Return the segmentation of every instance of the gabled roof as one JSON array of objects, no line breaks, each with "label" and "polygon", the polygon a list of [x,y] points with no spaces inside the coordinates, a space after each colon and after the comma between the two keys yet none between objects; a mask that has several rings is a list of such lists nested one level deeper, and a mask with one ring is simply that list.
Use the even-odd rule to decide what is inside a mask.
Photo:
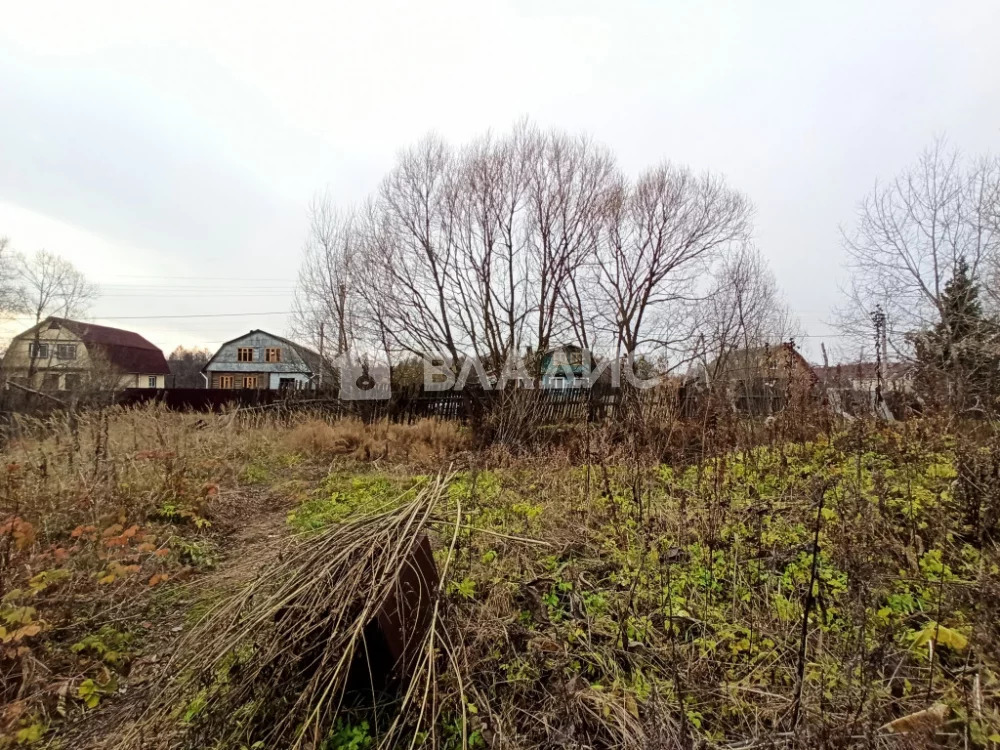
[{"label": "gabled roof", "polygon": [[735,349],[699,368],[695,379],[704,380],[706,376],[712,379],[733,380],[741,380],[757,377],[776,377],[786,372],[791,367],[798,367],[800,371],[808,375],[810,380],[816,381],[815,371],[791,343],[785,342],[771,346],[763,346],[740,349]]},{"label": "gabled roof", "polygon": [[[216,352],[202,368],[202,372],[206,372],[209,365],[211,365],[220,352],[227,346],[254,334],[263,334],[292,348],[302,359],[312,374],[319,374],[323,361],[318,353],[302,345],[288,339],[260,329],[254,329],[220,345]],[[325,374],[331,374],[332,370],[329,364],[325,364]]]},{"label": "gabled roof", "polygon": [[555,354],[562,352],[568,356],[573,353],[590,354],[590,352],[579,345],[569,343],[565,344],[552,346],[544,352],[539,363],[542,376],[553,376],[557,378],[565,375],[566,370],[570,370],[575,376],[589,376],[593,363],[592,355],[590,356],[591,362],[582,361],[576,364],[567,363],[553,366],[552,361]]},{"label": "gabled roof", "polygon": [[161,350],[142,336],[131,331],[58,317],[51,316],[17,337],[22,339],[37,330],[55,327],[64,328],[80,339],[86,345],[89,355],[102,355],[112,367],[124,374],[169,374],[169,367]]},{"label": "gabled roof", "polygon": [[549,354],[561,351],[586,351],[583,347],[576,344],[566,343],[567,344],[555,345],[550,346],[543,354]]},{"label": "gabled roof", "polygon": [[[329,372],[331,367],[324,362],[318,353],[309,348],[283,337],[270,334],[274,338],[286,344],[295,350],[314,374],[318,374],[323,366]],[[258,332],[265,333],[263,331]]]}]

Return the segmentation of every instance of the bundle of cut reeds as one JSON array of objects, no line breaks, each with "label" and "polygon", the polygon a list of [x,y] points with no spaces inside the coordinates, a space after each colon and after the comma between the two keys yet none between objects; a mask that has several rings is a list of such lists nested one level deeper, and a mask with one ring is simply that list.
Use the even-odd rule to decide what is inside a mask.
[{"label": "bundle of cut reeds", "polygon": [[[426,600],[413,606],[414,592],[400,589],[414,581],[414,565],[430,556],[426,533],[450,478],[440,476],[428,482],[410,502],[297,539],[273,564],[265,565],[254,581],[216,605],[180,643],[171,666],[172,683],[124,736],[118,747],[262,747],[319,748],[350,703],[367,697],[369,707],[383,705],[393,718],[380,722],[379,746],[398,747],[404,732],[411,737],[425,726],[431,733],[438,716],[438,665],[456,666],[441,641],[439,586],[446,573],[462,518],[458,508],[442,574],[417,594]],[[370,657],[378,648],[369,643],[379,618],[402,626],[406,659],[377,663]],[[394,689],[389,700],[377,688],[390,683]],[[398,602],[409,597],[410,605],[399,611]]]}]

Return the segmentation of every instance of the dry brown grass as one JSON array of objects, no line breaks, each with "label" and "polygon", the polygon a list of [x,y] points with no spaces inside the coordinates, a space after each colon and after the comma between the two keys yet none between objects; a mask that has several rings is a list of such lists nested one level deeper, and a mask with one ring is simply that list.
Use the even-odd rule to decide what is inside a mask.
[{"label": "dry brown grass", "polygon": [[348,418],[330,422],[319,419],[312,419],[296,426],[287,435],[286,444],[293,450],[312,457],[346,457],[365,461],[384,459],[424,464],[446,459],[468,448],[468,435],[457,423],[432,419],[424,419],[412,424],[396,424],[383,421],[373,424],[366,424],[358,419]]},{"label": "dry brown grass", "polygon": [[266,513],[284,514],[282,502],[268,503],[268,487],[298,475],[323,474],[288,454],[280,442],[287,428],[275,419],[252,427],[232,415],[179,414],[153,406],[133,409],[106,409],[42,419],[21,418],[7,425],[0,453],[0,635],[0,747],[56,725],[61,719],[53,712],[61,694],[72,696],[66,715],[75,716],[82,710],[78,692],[88,679],[100,687],[99,702],[110,696],[121,673],[126,673],[145,631],[135,623],[156,617],[146,612],[163,589],[214,564],[228,536]]}]

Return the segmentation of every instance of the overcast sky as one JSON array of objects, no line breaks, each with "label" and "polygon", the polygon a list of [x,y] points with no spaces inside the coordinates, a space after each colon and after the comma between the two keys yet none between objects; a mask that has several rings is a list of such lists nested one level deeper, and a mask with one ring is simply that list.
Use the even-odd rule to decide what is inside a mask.
[{"label": "overcast sky", "polygon": [[420,2],[144,2],[0,0],[0,232],[24,253],[44,248],[68,257],[102,287],[93,319],[139,331],[168,352],[178,344],[213,346],[255,327],[284,333],[311,194],[326,186],[346,204],[359,201],[376,186],[398,150],[432,130],[457,143],[527,116],[539,124],[589,133],[613,148],[628,174],[664,159],[721,172],[757,205],[756,238],[809,337],[805,352],[815,360],[843,278],[839,230],[877,177],[893,176],[939,133],[969,154],[1000,150],[1000,6],[996,0],[953,2],[594,2],[427,0]]}]

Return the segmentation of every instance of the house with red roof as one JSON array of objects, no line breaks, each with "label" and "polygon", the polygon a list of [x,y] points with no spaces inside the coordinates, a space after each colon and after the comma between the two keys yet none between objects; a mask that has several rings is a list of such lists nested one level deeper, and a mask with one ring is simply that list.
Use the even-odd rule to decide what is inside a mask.
[{"label": "house with red roof", "polygon": [[57,317],[48,317],[37,325],[14,337],[4,357],[2,366],[4,378],[14,383],[45,391],[76,391],[82,389],[118,390],[126,388],[165,388],[169,368],[162,351],[142,336],[131,331]]}]

